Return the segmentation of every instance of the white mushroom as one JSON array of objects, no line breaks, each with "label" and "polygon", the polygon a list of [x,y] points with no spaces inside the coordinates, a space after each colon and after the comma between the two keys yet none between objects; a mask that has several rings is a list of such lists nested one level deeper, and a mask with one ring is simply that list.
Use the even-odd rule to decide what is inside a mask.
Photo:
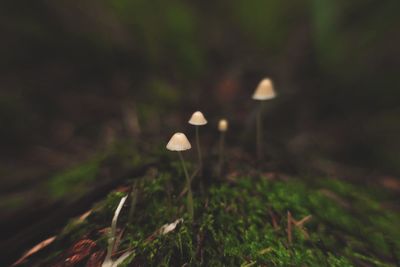
[{"label": "white mushroom", "polygon": [[271,79],[267,78],[264,78],[258,85],[252,97],[255,100],[259,100],[261,101],[268,100],[272,99],[276,97],[276,93],[274,89],[273,83],[272,83]]},{"label": "white mushroom", "polygon": [[196,126],[195,127],[196,131],[195,136],[196,134],[196,143],[198,158],[198,164],[200,175],[202,171],[202,156],[199,138],[199,126],[202,126],[207,124],[207,121],[204,116],[202,112],[198,111],[197,111],[193,113],[189,121],[188,120],[189,124]]},{"label": "white mushroom", "polygon": [[190,149],[191,149],[191,145],[185,134],[179,132],[177,133],[176,133],[172,136],[167,145],[166,148],[171,151],[184,151]]},{"label": "white mushroom", "polygon": [[[276,97],[276,93],[274,89],[273,82],[268,78],[264,78],[258,85],[252,96],[252,99],[259,101],[265,102],[265,100],[269,100],[274,98]],[[257,112],[256,131],[256,145],[257,157],[259,160],[262,159],[263,148],[262,139],[262,105]]]},{"label": "white mushroom", "polygon": [[178,153],[182,166],[185,175],[187,186],[188,191],[187,198],[187,207],[189,214],[190,219],[193,220],[194,215],[193,200],[192,192],[191,187],[191,180],[188,173],[183,156],[181,152],[187,150],[191,149],[191,145],[185,134],[178,132],[173,135],[167,144],[166,146],[167,150],[179,152]]},{"label": "white mushroom", "polygon": [[188,122],[193,125],[200,126],[207,124],[207,121],[204,116],[202,112],[198,111],[197,111],[193,113],[189,121]]}]

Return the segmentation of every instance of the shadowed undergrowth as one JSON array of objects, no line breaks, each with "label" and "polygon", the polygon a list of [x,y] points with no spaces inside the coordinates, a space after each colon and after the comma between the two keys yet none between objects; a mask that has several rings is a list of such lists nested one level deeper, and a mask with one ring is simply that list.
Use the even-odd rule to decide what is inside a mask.
[{"label": "shadowed undergrowth", "polygon": [[[193,224],[189,222],[185,209],[185,197],[181,195],[183,176],[167,167],[163,170],[150,170],[147,176],[135,179],[138,191],[134,214],[128,223],[128,217],[130,198],[122,211],[118,221],[119,234],[118,249],[113,253],[116,257],[129,249],[135,252],[119,266],[182,266],[186,264],[197,266],[352,266],[395,266],[396,261],[400,256],[400,232],[397,227],[400,221],[400,214],[383,207],[382,203],[395,197],[379,189],[358,186],[334,179],[291,178],[286,180],[274,179],[260,175],[251,176],[239,175],[223,182],[216,182],[202,190],[198,179],[194,197],[195,219]],[[98,266],[104,258],[107,245],[107,232],[113,213],[121,198],[127,192],[113,192],[105,200],[95,205],[91,214],[84,221],[71,221],[53,244],[41,252],[28,262],[26,266],[64,266],[66,260],[74,266]],[[292,225],[292,244],[288,242],[287,225],[288,210],[297,222],[311,214],[311,219],[305,222],[303,227]],[[172,231],[164,235],[159,232],[160,226],[173,222],[181,217],[185,220]]]}]

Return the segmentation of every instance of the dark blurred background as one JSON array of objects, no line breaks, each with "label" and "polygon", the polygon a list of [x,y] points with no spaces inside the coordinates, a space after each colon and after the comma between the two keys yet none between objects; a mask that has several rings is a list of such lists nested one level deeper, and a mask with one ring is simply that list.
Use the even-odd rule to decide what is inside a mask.
[{"label": "dark blurred background", "polygon": [[252,150],[252,121],[255,104],[250,97],[258,82],[267,75],[274,80],[279,97],[267,104],[265,122],[270,158],[281,158],[300,168],[303,164],[320,171],[332,169],[359,170],[385,176],[400,176],[400,84],[399,79],[400,61],[400,0],[302,0],[292,1],[272,0],[166,1],[132,0],[26,1],[2,1],[0,11],[0,162],[2,210],[7,210],[27,199],[37,181],[89,158],[101,148],[121,137],[133,136],[154,142],[165,143],[174,130],[183,126],[193,110],[202,109],[213,124],[222,116],[232,120],[232,135],[238,136],[234,144],[248,151]]}]

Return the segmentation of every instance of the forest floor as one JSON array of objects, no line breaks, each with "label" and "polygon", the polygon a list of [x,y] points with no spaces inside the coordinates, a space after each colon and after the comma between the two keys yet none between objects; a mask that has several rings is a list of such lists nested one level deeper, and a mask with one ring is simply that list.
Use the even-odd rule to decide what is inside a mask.
[{"label": "forest floor", "polygon": [[[69,220],[60,231],[35,247],[17,262],[17,266],[100,266],[106,257],[110,236],[110,228],[114,213],[123,197],[128,197],[119,214],[111,260],[117,262],[118,257],[122,262],[119,266],[399,266],[400,252],[400,213],[395,204],[397,200],[395,192],[376,186],[360,183],[351,183],[338,177],[318,177],[310,175],[295,175],[277,171],[268,171],[268,167],[253,163],[250,156],[230,154],[223,175],[216,175],[216,166],[206,161],[204,173],[193,178],[194,206],[194,221],[189,219],[186,208],[186,193],[183,173],[176,155],[159,148],[149,156],[144,156],[126,145],[119,153],[118,160],[120,168],[145,166],[142,173],[126,177],[113,184],[117,188],[95,204],[80,216]],[[49,191],[54,197],[83,195],[85,186],[99,175],[100,162],[111,160],[107,157],[101,157],[56,176],[46,184]],[[188,163],[190,172],[195,173],[195,164]],[[109,171],[108,176],[115,177],[120,175]]]}]

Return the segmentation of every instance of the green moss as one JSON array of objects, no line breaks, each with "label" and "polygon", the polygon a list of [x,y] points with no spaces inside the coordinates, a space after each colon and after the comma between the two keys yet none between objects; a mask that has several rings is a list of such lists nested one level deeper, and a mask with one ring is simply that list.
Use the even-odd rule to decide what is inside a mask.
[{"label": "green moss", "polygon": [[[398,226],[399,214],[381,208],[378,201],[367,189],[336,180],[308,180],[292,179],[288,181],[269,181],[263,178],[243,177],[233,184],[222,183],[210,185],[203,193],[194,194],[195,210],[195,219],[193,225],[188,221],[185,209],[184,197],[179,197],[183,184],[182,174],[176,172],[171,164],[156,176],[141,178],[137,183],[139,194],[134,218],[127,228],[119,249],[135,248],[135,254],[125,261],[124,266],[145,264],[149,266],[181,266],[185,264],[192,266],[351,266],[363,264],[378,266],[393,266],[393,251],[400,251]],[[93,229],[101,229],[109,226],[113,213],[123,193],[112,193],[87,220]],[[305,226],[309,239],[298,228],[294,227],[292,245],[288,243],[286,230],[288,210],[297,221],[311,214],[312,218]],[[172,222],[181,217],[185,219],[175,230],[165,235],[154,234],[162,225]],[[127,222],[127,207],[125,207],[119,219],[119,225],[124,226]],[[320,189],[330,190],[340,198],[335,198]],[[105,249],[106,243],[103,234],[103,239],[97,238]],[[347,205],[343,205],[342,201],[348,201]],[[277,226],[272,225],[275,219]]]}]

